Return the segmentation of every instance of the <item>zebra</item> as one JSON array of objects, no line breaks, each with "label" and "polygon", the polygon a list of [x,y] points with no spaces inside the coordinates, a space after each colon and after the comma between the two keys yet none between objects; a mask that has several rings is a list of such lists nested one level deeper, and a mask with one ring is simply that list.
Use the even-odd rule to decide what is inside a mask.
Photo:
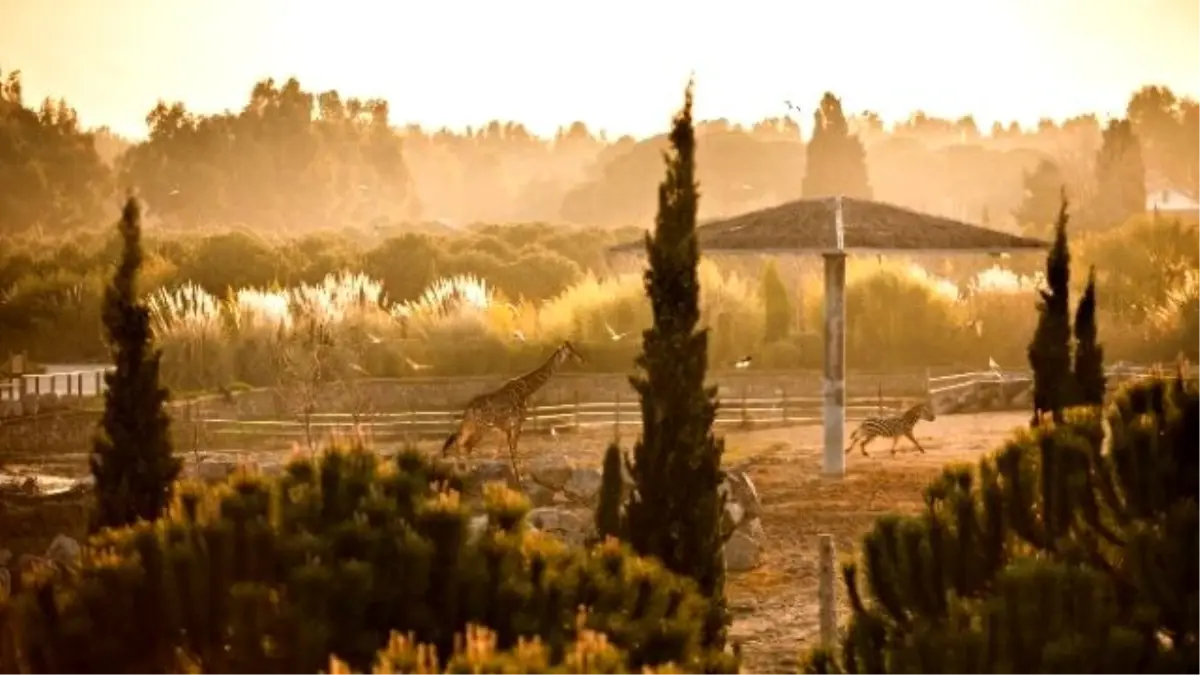
[{"label": "zebra", "polygon": [[893,457],[896,453],[896,447],[900,437],[907,437],[923,455],[924,450],[913,434],[913,429],[919,420],[933,421],[936,417],[929,402],[923,402],[909,408],[899,415],[884,417],[872,417],[865,419],[851,435],[851,444],[845,451],[848,456],[857,445],[864,456],[869,456],[866,450],[866,445],[876,438],[890,438],[894,441],[890,450]]}]

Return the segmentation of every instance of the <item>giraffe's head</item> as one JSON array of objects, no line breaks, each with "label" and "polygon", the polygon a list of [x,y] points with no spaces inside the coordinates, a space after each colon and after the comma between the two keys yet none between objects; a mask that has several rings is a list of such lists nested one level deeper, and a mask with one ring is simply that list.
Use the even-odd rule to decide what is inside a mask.
[{"label": "giraffe's head", "polygon": [[569,362],[573,362],[582,365],[585,361],[581,354],[577,351],[573,344],[568,341],[564,341],[557,351],[556,356],[560,365]]}]

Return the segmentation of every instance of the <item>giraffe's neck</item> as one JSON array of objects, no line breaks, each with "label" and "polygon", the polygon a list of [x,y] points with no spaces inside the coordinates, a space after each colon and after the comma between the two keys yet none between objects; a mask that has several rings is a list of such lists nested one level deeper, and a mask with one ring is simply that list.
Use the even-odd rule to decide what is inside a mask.
[{"label": "giraffe's neck", "polygon": [[547,361],[537,368],[526,374],[517,378],[516,382],[523,397],[527,399],[548,382],[561,366],[563,362],[563,354],[561,350],[556,350]]}]

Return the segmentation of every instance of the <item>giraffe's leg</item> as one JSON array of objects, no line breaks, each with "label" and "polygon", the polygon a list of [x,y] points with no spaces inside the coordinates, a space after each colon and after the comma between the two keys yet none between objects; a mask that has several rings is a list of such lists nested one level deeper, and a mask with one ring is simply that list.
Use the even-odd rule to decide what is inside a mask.
[{"label": "giraffe's leg", "polygon": [[518,419],[516,423],[509,426],[506,433],[508,444],[510,461],[515,481],[520,484],[521,480],[521,476],[517,461],[517,447],[521,431],[521,423]]},{"label": "giraffe's leg", "polygon": [[914,432],[910,430],[905,432],[905,436],[911,441],[921,454],[925,454],[925,451],[915,437]]}]

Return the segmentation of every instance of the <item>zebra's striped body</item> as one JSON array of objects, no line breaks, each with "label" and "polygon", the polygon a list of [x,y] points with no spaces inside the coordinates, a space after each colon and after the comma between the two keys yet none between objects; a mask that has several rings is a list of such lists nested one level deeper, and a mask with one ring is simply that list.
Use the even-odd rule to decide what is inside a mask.
[{"label": "zebra's striped body", "polygon": [[908,438],[921,453],[925,452],[913,434],[913,429],[919,420],[934,421],[935,415],[930,405],[924,402],[905,410],[901,415],[886,417],[871,417],[863,421],[851,436],[851,444],[846,450],[846,455],[850,454],[857,445],[864,456],[869,456],[866,450],[866,445],[876,438],[889,438],[893,440],[890,454],[895,455],[897,443],[902,436]]}]

